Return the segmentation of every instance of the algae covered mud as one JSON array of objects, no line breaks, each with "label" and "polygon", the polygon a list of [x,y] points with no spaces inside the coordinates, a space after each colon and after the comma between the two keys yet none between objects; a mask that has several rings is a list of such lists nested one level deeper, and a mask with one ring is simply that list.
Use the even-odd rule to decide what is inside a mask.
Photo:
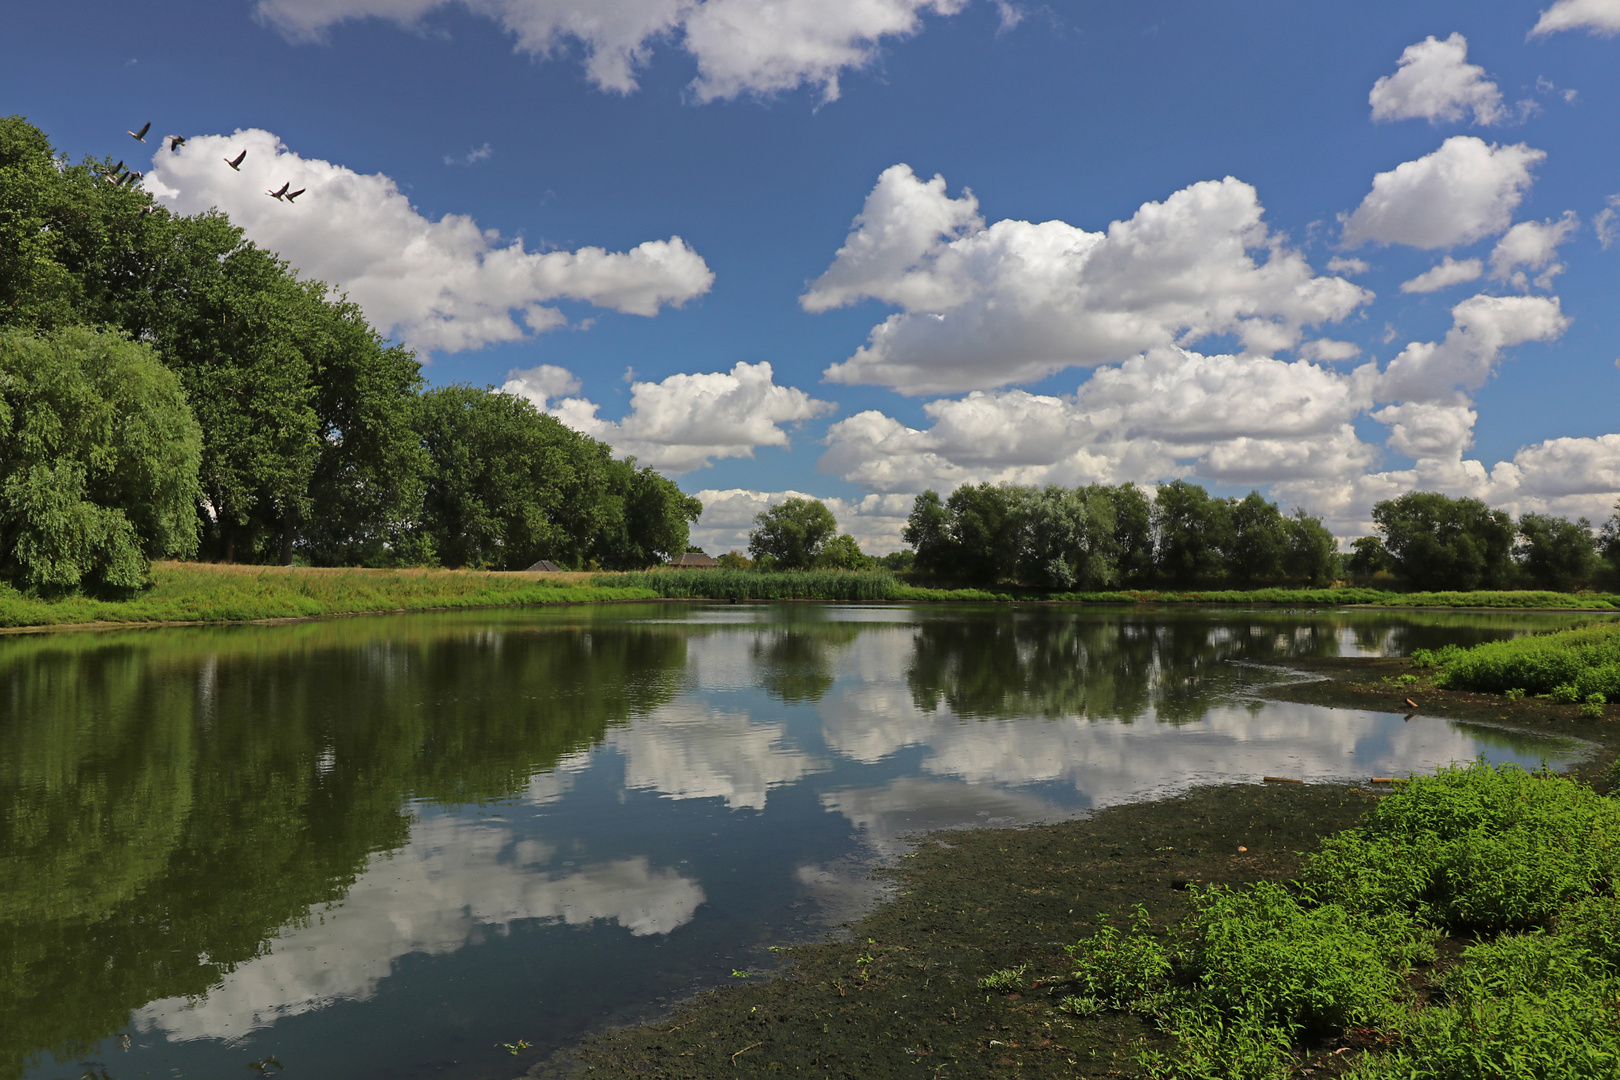
[{"label": "algae covered mud", "polygon": [[[512,1076],[605,1024],[649,1016],[700,987],[746,983],[775,965],[767,946],[809,939],[872,905],[869,868],[908,852],[906,837],[934,827],[1054,821],[1158,795],[1198,800],[1197,786],[1280,774],[1303,779],[1362,779],[1466,759],[1567,764],[1585,752],[1569,739],[1395,713],[1395,692],[1361,710],[1263,700],[1258,694],[1287,675],[1254,662],[1395,655],[1570,625],[1573,617],[1500,613],[1160,611],[650,604],[534,611],[427,614],[288,625],[154,630],[0,640],[0,1077],[241,1075],[245,1066],[312,1077]],[[1227,835],[1211,810],[1197,828]]]}]

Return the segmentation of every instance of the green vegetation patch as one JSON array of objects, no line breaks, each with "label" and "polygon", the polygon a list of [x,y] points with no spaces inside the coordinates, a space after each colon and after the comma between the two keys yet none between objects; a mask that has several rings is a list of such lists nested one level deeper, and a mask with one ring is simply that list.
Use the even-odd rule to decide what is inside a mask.
[{"label": "green vegetation patch", "polygon": [[1620,694],[1620,626],[1604,624],[1483,644],[1469,649],[1450,647],[1437,651],[1419,650],[1412,654],[1415,664],[1436,668],[1434,683],[1439,687],[1492,693],[1547,694],[1565,702],[1613,699]]},{"label": "green vegetation patch", "polygon": [[1108,925],[1070,948],[1075,970],[1060,981],[1063,1007],[1082,1016],[1119,1009],[1140,1014],[1174,1037],[1173,1050],[1145,1052],[1141,1066],[1155,1077],[1273,1078],[1287,1076],[1308,1063],[1360,1078],[1613,1077],[1620,1067],[1620,907],[1611,885],[1620,871],[1620,805],[1567,778],[1478,763],[1414,780],[1374,808],[1359,826],[1326,840],[1295,883],[1211,888],[1195,894],[1194,913],[1177,928],[1156,930],[1141,909],[1128,932]]},{"label": "green vegetation patch", "polygon": [[604,588],[572,577],[553,579],[528,575],[459,571],[322,570],[272,567],[222,567],[206,564],[157,563],[152,567],[153,586],[124,596],[39,595],[0,585],[0,626],[13,627],[103,622],[128,623],[179,621],[215,622],[308,617],[366,612],[579,603],[656,598],[659,594],[630,584]]}]

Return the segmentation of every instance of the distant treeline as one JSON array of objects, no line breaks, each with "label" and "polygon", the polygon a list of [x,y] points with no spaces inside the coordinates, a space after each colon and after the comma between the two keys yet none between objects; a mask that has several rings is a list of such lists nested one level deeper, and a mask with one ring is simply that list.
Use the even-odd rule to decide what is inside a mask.
[{"label": "distant treeline", "polygon": [[1477,500],[1418,491],[1376,504],[1372,513],[1378,535],[1357,539],[1346,557],[1320,519],[1299,510],[1288,516],[1255,491],[1242,498],[1216,498],[1197,485],[1179,480],[1157,486],[1153,499],[1133,484],[1068,488],[981,484],[959,487],[944,500],[933,490],[916,497],[903,537],[915,552],[914,574],[979,586],[1009,581],[1049,590],[1088,592],[1113,589],[1249,589],[1280,586],[1324,586],[1341,580],[1433,591],[1528,588],[1567,591],[1597,584],[1612,588],[1620,577],[1620,513],[1595,533],[1590,523],[1528,512],[1518,520]]},{"label": "distant treeline", "polygon": [[16,116],[0,119],[0,571],[22,585],[140,584],[155,557],[340,565],[431,564],[518,570],[544,557],[569,568],[641,568],[683,551],[702,506],[670,481],[512,396],[460,384],[426,391],[415,355],[382,339],[358,308],[251,242],[220,212],[172,215],[138,187],[111,181],[111,162],[67,163],[38,129]]}]

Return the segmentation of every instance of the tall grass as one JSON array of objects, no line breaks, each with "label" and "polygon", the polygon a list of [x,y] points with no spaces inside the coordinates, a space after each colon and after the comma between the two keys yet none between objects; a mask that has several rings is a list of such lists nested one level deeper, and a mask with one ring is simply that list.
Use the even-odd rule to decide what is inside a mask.
[{"label": "tall grass", "polygon": [[1435,683],[1440,687],[1498,693],[1521,691],[1534,694],[1553,694],[1571,700],[1585,700],[1598,693],[1609,699],[1620,698],[1620,625],[1604,624],[1483,644],[1469,649],[1449,648],[1436,652],[1415,651],[1414,662],[1437,668]]},{"label": "tall grass", "polygon": [[[1151,1076],[1280,1080],[1304,1065],[1304,1043],[1360,1045],[1363,1053],[1346,1075],[1368,1080],[1516,1077],[1613,1077],[1620,1074],[1620,1026],[1613,1007],[1620,994],[1620,905],[1610,884],[1620,873],[1620,805],[1569,779],[1479,763],[1416,779],[1378,805],[1358,827],[1327,841],[1309,860],[1302,882],[1208,889],[1195,897],[1194,914],[1170,934],[1155,934],[1142,911],[1128,934],[1109,927],[1069,948],[1075,962],[1062,1006],[1083,1015],[1118,1008],[1144,1014],[1174,1035],[1175,1051],[1145,1055],[1142,1065]],[[1462,962],[1442,972],[1431,966],[1446,935],[1463,945]],[[1311,1063],[1338,1073],[1344,1058]]]}]

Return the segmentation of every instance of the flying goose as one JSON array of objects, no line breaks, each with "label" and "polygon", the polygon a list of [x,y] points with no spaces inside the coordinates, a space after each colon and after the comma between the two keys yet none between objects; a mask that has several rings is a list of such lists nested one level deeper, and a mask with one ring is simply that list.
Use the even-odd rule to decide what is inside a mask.
[{"label": "flying goose", "polygon": [[144,143],[144,137],[152,125],[149,120],[137,131],[127,131],[127,134],[139,141]]},{"label": "flying goose", "polygon": [[172,135],[166,137],[171,154],[177,151],[179,146],[184,144],[187,140],[184,136]]},{"label": "flying goose", "polygon": [[234,170],[239,171],[240,166],[247,155],[247,150],[243,149],[234,159],[230,158],[222,159]]},{"label": "flying goose", "polygon": [[290,187],[290,182],[282,185],[280,189],[267,191],[267,194],[279,201],[284,197]]},{"label": "flying goose", "polygon": [[296,191],[291,192],[285,195],[285,201],[292,204],[297,197],[305,193],[306,189],[301,188]]}]

